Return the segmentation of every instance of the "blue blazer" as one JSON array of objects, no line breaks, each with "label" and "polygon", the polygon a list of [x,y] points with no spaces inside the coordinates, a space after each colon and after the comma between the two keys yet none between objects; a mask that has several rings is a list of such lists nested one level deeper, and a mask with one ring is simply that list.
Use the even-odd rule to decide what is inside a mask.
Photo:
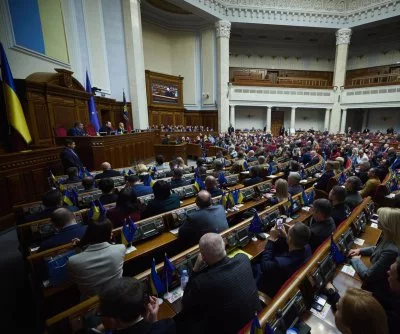
[{"label": "blue blazer", "polygon": [[56,233],[52,236],[45,240],[41,243],[39,251],[42,251],[62,245],[66,244],[72,241],[72,239],[77,238],[81,239],[86,230],[86,226],[79,224],[74,224],[64,228],[60,231]]},{"label": "blue blazer", "polygon": [[71,136],[85,136],[85,131],[78,128],[72,127],[74,128],[69,129],[68,131],[68,135]]},{"label": "blue blazer", "polygon": [[146,195],[154,193],[153,192],[153,190],[151,186],[146,186],[139,184],[138,185],[134,185],[131,189],[134,194],[138,197]]},{"label": "blue blazer", "polygon": [[71,148],[67,147],[65,147],[60,154],[60,157],[65,171],[70,167],[76,167],[79,169],[83,167],[83,164],[78,156]]}]

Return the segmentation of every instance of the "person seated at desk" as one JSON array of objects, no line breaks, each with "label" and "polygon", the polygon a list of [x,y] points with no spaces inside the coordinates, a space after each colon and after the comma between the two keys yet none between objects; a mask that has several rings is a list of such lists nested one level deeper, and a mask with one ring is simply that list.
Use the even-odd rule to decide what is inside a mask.
[{"label": "person seated at desk", "polygon": [[287,201],[290,195],[289,196],[288,188],[288,184],[286,180],[281,178],[275,182],[275,195],[278,202],[282,202]]},{"label": "person seated at desk", "polygon": [[266,162],[266,160],[265,156],[262,155],[258,157],[258,164],[260,168],[267,169],[269,168],[269,166]]},{"label": "person seated at desk", "polygon": [[[377,210],[378,216],[378,226],[382,233],[381,238],[377,246],[358,248],[350,250],[348,254],[351,258],[350,262],[363,281],[366,289],[378,294],[379,295],[384,291],[389,289],[387,278],[387,271],[389,270],[390,266],[396,259],[400,250],[396,245],[396,238],[400,233],[399,221],[396,219],[399,215],[392,214],[392,208],[381,208]],[[361,259],[360,256],[370,256],[371,266],[367,267]]]},{"label": "person seated at desk", "polygon": [[304,164],[304,167],[307,168],[315,165],[318,164],[320,159],[317,153],[315,153],[317,152],[313,150],[311,151],[310,152],[311,159],[308,163]]},{"label": "person seated at desk", "polygon": [[66,208],[57,208],[51,215],[51,222],[55,229],[56,229],[56,233],[47,239],[41,242],[40,247],[38,251],[39,252],[69,243],[74,239],[81,239],[84,234],[86,230],[86,226],[81,225],[76,222],[75,215]]},{"label": "person seated at desk", "polygon": [[124,125],[124,123],[123,122],[119,122],[118,125],[118,127],[116,131],[117,134],[124,134],[126,131]]},{"label": "person seated at desk", "polygon": [[336,227],[335,223],[332,217],[332,206],[328,199],[318,199],[313,202],[313,205],[311,209],[312,217],[310,224],[311,237],[310,238],[310,245],[313,252],[335,231]]},{"label": "person seated at desk", "polygon": [[359,177],[362,183],[363,184],[364,184],[368,181],[369,177],[368,176],[368,172],[370,169],[370,162],[368,161],[364,161],[366,162],[362,162],[359,166],[359,170],[357,174],[355,175]]},{"label": "person seated at desk", "polygon": [[166,319],[157,321],[159,309],[159,305],[156,297],[149,296],[147,289],[143,283],[134,278],[123,277],[113,281],[105,290],[100,292],[100,304],[99,308],[101,315],[101,320],[104,327],[108,332],[115,334],[148,334],[152,333],[163,334],[176,334],[175,324],[172,319]]},{"label": "person seated at desk", "polygon": [[187,168],[188,167],[184,162],[183,158],[182,157],[178,157],[174,160],[176,160],[177,166],[178,168],[183,169]]},{"label": "person seated at desk", "polygon": [[281,287],[291,276],[296,270],[306,262],[311,255],[311,250],[309,244],[310,234],[310,230],[303,222],[298,222],[290,227],[287,234],[284,228],[280,229],[274,227],[269,231],[270,235],[261,258],[260,263],[253,264],[253,272],[256,279],[258,289],[265,293],[272,299]]},{"label": "person seated at desk", "polygon": [[200,210],[189,213],[186,220],[179,230],[179,238],[183,243],[189,247],[197,244],[202,236],[207,233],[212,232],[219,233],[229,228],[224,208],[220,205],[212,205],[211,195],[208,191],[202,190],[197,194],[196,200],[196,204]]},{"label": "person seated at desk", "polygon": [[61,152],[60,154],[60,158],[65,172],[70,167],[75,167],[79,169],[83,168],[83,164],[78,156],[74,150],[76,146],[75,141],[70,139],[66,139],[65,142],[65,146]]},{"label": "person seated at desk", "polygon": [[302,192],[304,189],[300,184],[301,178],[300,174],[297,172],[290,172],[288,176],[288,186],[289,186],[288,190],[291,196],[293,196],[297,194]]},{"label": "person seated at desk", "polygon": [[[30,222],[45,219],[50,217],[54,210],[58,208],[62,207],[63,201],[63,196],[61,192],[57,189],[53,189],[48,191],[43,195],[42,199],[42,203],[45,208],[42,211],[35,213],[29,215],[24,218],[25,222]],[[79,210],[79,208],[72,206],[65,206],[69,211],[74,212]]]},{"label": "person seated at desk", "polygon": [[110,121],[108,121],[99,129],[99,133],[107,133],[105,134],[109,135],[114,131],[112,127],[112,125]]},{"label": "person seated at desk", "polygon": [[[225,158],[222,152],[220,151],[219,150],[216,154],[216,158],[214,159],[213,164],[217,162],[220,162],[222,164],[222,168],[226,167],[224,166],[229,166],[230,164],[231,163],[227,160]],[[215,165],[212,167],[215,168]]]},{"label": "person seated at desk", "polygon": [[338,330],[344,334],[387,334],[389,333],[387,321],[387,317],[384,310],[377,300],[369,293],[361,289],[348,288],[337,304],[337,310],[335,314],[335,323]]},{"label": "person seated at desk", "polygon": [[177,194],[171,193],[171,189],[169,184],[165,180],[156,181],[153,187],[154,199],[149,202],[146,208],[143,213],[143,218],[145,218],[165,212],[170,211],[176,209],[180,207],[180,200]]},{"label": "person seated at desk", "polygon": [[253,162],[258,160],[256,156],[255,158],[255,154],[254,150],[249,150],[247,154],[247,159],[246,157],[247,162]]},{"label": "person seated at desk", "polygon": [[249,170],[249,178],[248,178],[243,181],[243,185],[246,187],[262,182],[264,180],[259,176],[260,174],[260,167],[258,166],[251,166]]},{"label": "person seated at desk", "polygon": [[89,192],[95,190],[95,181],[93,177],[85,177],[82,181],[82,185],[84,189],[82,192],[83,193]]},{"label": "person seated at desk", "polygon": [[137,221],[141,219],[141,215],[139,210],[137,197],[135,195],[130,189],[124,188],[118,195],[116,202],[116,206],[108,210],[106,214],[108,219],[110,219],[112,223],[114,228],[122,226],[125,220],[129,217],[134,221]]},{"label": "person seated at desk", "polygon": [[165,134],[164,137],[161,142],[163,145],[168,145],[170,140],[170,136],[169,134]]},{"label": "person seated at desk", "polygon": [[356,176],[352,176],[348,178],[347,179],[344,185],[346,190],[346,194],[345,203],[349,205],[350,209],[352,210],[362,202],[362,198],[359,192],[360,189],[362,185],[361,180]]},{"label": "person seated at desk", "polygon": [[168,164],[164,162],[164,158],[163,155],[157,155],[155,158],[155,162],[156,162],[154,166],[157,169],[155,170],[163,171],[168,169],[169,167],[169,165]]},{"label": "person seated at desk", "polygon": [[210,175],[206,177],[205,182],[205,186],[206,190],[210,193],[211,197],[214,197],[222,195],[223,191],[219,188],[218,189],[218,184],[217,180],[214,176]]},{"label": "person seated at desk", "polygon": [[332,188],[332,189],[329,194],[329,199],[332,205],[332,217],[337,228],[340,224],[340,223],[347,219],[350,214],[351,214],[351,210],[349,206],[345,202],[346,194],[346,190],[342,187],[337,185]]},{"label": "person seated at desk", "polygon": [[188,185],[191,184],[186,180],[182,179],[183,174],[183,170],[179,168],[175,168],[177,169],[174,169],[173,174],[170,185],[171,189],[173,189]]},{"label": "person seated at desk", "polygon": [[99,294],[104,289],[115,280],[122,277],[124,258],[125,258],[126,248],[124,244],[111,244],[112,232],[112,223],[107,219],[102,220],[91,221],[88,225],[85,233],[79,243],[79,247],[83,250],[81,253],[71,256],[68,262],[68,271],[73,282],[77,284],[82,296],[87,297]]},{"label": "person seated at desk", "polygon": [[[381,160],[381,161],[376,169],[376,173],[382,183],[383,181],[388,173],[389,173],[389,168],[390,166],[387,160],[385,159]],[[394,171],[396,169],[395,167]],[[400,158],[399,161],[400,163]]]},{"label": "person seated at desk", "polygon": [[364,198],[369,196],[373,196],[375,193],[376,189],[380,184],[381,183],[379,178],[377,174],[376,168],[371,168],[368,173],[368,180],[365,184],[363,189],[360,192],[361,197]]},{"label": "person seated at desk", "polygon": [[139,197],[151,194],[153,193],[153,188],[150,186],[145,186],[141,181],[139,176],[135,175],[129,175],[127,178],[127,183],[129,184],[131,191],[135,196]]},{"label": "person seated at desk", "polygon": [[86,136],[86,134],[83,123],[81,122],[75,122],[73,128],[72,128],[68,130],[68,136]]},{"label": "person seated at desk", "polygon": [[182,300],[182,311],[176,318],[177,333],[236,333],[252,319],[255,313],[261,310],[261,308],[256,285],[251,273],[251,264],[247,256],[243,254],[238,254],[231,258],[226,255],[225,244],[221,236],[215,233],[207,233],[201,237],[199,244],[200,253],[193,268],[193,272],[185,289]]},{"label": "person seated at desk", "polygon": [[69,167],[66,172],[67,172],[68,178],[62,183],[65,184],[77,183],[81,182],[81,180],[78,175],[79,171],[78,172],[78,168],[74,167]]},{"label": "person seated at desk", "polygon": [[102,195],[100,196],[99,201],[104,205],[116,202],[118,195],[115,191],[114,184],[114,180],[110,178],[103,178],[99,181],[98,186],[98,188],[102,191]]},{"label": "person seated at desk", "polygon": [[119,171],[113,170],[110,163],[108,162],[103,162],[101,165],[101,170],[102,168],[103,172],[96,175],[95,178],[96,179],[109,178],[119,176],[121,175]]},{"label": "person seated at desk", "polygon": [[333,161],[328,161],[325,165],[325,171],[321,176],[317,182],[314,186],[314,188],[324,191],[326,191],[328,184],[329,180],[335,175],[333,169]]},{"label": "person seated at desk", "polygon": [[223,165],[221,161],[215,161],[214,159],[213,166],[213,170],[212,174],[215,178],[219,179],[218,178],[223,171]]}]

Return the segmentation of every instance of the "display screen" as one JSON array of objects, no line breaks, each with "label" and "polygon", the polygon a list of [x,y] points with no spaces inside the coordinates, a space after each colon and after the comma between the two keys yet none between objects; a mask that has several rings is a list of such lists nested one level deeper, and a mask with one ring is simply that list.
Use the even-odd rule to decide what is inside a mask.
[{"label": "display screen", "polygon": [[142,225],[142,227],[141,228],[143,233],[147,233],[151,231],[155,230],[155,222],[150,222],[150,223]]},{"label": "display screen", "polygon": [[159,81],[154,81],[151,83],[151,87],[152,99],[154,103],[173,104],[178,104],[178,86],[173,84],[168,83]]},{"label": "display screen", "polygon": [[242,229],[243,230],[239,230],[237,233],[237,236],[239,240],[239,241],[243,241],[244,240],[248,237],[248,233],[247,229]]},{"label": "display screen", "polygon": [[291,303],[287,309],[284,312],[282,317],[285,325],[285,330],[286,330],[292,326],[296,321],[298,317],[298,312],[295,303]]}]

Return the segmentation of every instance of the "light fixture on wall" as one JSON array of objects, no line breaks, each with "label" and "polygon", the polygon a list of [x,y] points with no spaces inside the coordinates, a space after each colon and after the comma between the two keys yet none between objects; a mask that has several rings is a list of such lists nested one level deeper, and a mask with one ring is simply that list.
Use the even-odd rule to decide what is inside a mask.
[{"label": "light fixture on wall", "polygon": [[340,86],[340,89],[343,93],[344,89],[344,86]]},{"label": "light fixture on wall", "polygon": [[202,95],[203,99],[208,99],[209,97],[209,93],[203,93]]},{"label": "light fixture on wall", "polygon": [[333,86],[333,90],[336,92],[338,88],[338,86]]}]

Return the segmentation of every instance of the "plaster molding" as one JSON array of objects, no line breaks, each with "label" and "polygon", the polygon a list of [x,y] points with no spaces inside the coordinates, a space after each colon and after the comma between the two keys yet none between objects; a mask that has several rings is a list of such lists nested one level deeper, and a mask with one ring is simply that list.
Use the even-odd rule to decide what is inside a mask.
[{"label": "plaster molding", "polygon": [[352,31],[348,28],[343,28],[336,31],[336,45],[345,44],[350,44],[350,39]]},{"label": "plaster molding", "polygon": [[229,21],[221,20],[215,23],[216,33],[216,37],[218,38],[223,37],[230,38],[231,24]]}]

